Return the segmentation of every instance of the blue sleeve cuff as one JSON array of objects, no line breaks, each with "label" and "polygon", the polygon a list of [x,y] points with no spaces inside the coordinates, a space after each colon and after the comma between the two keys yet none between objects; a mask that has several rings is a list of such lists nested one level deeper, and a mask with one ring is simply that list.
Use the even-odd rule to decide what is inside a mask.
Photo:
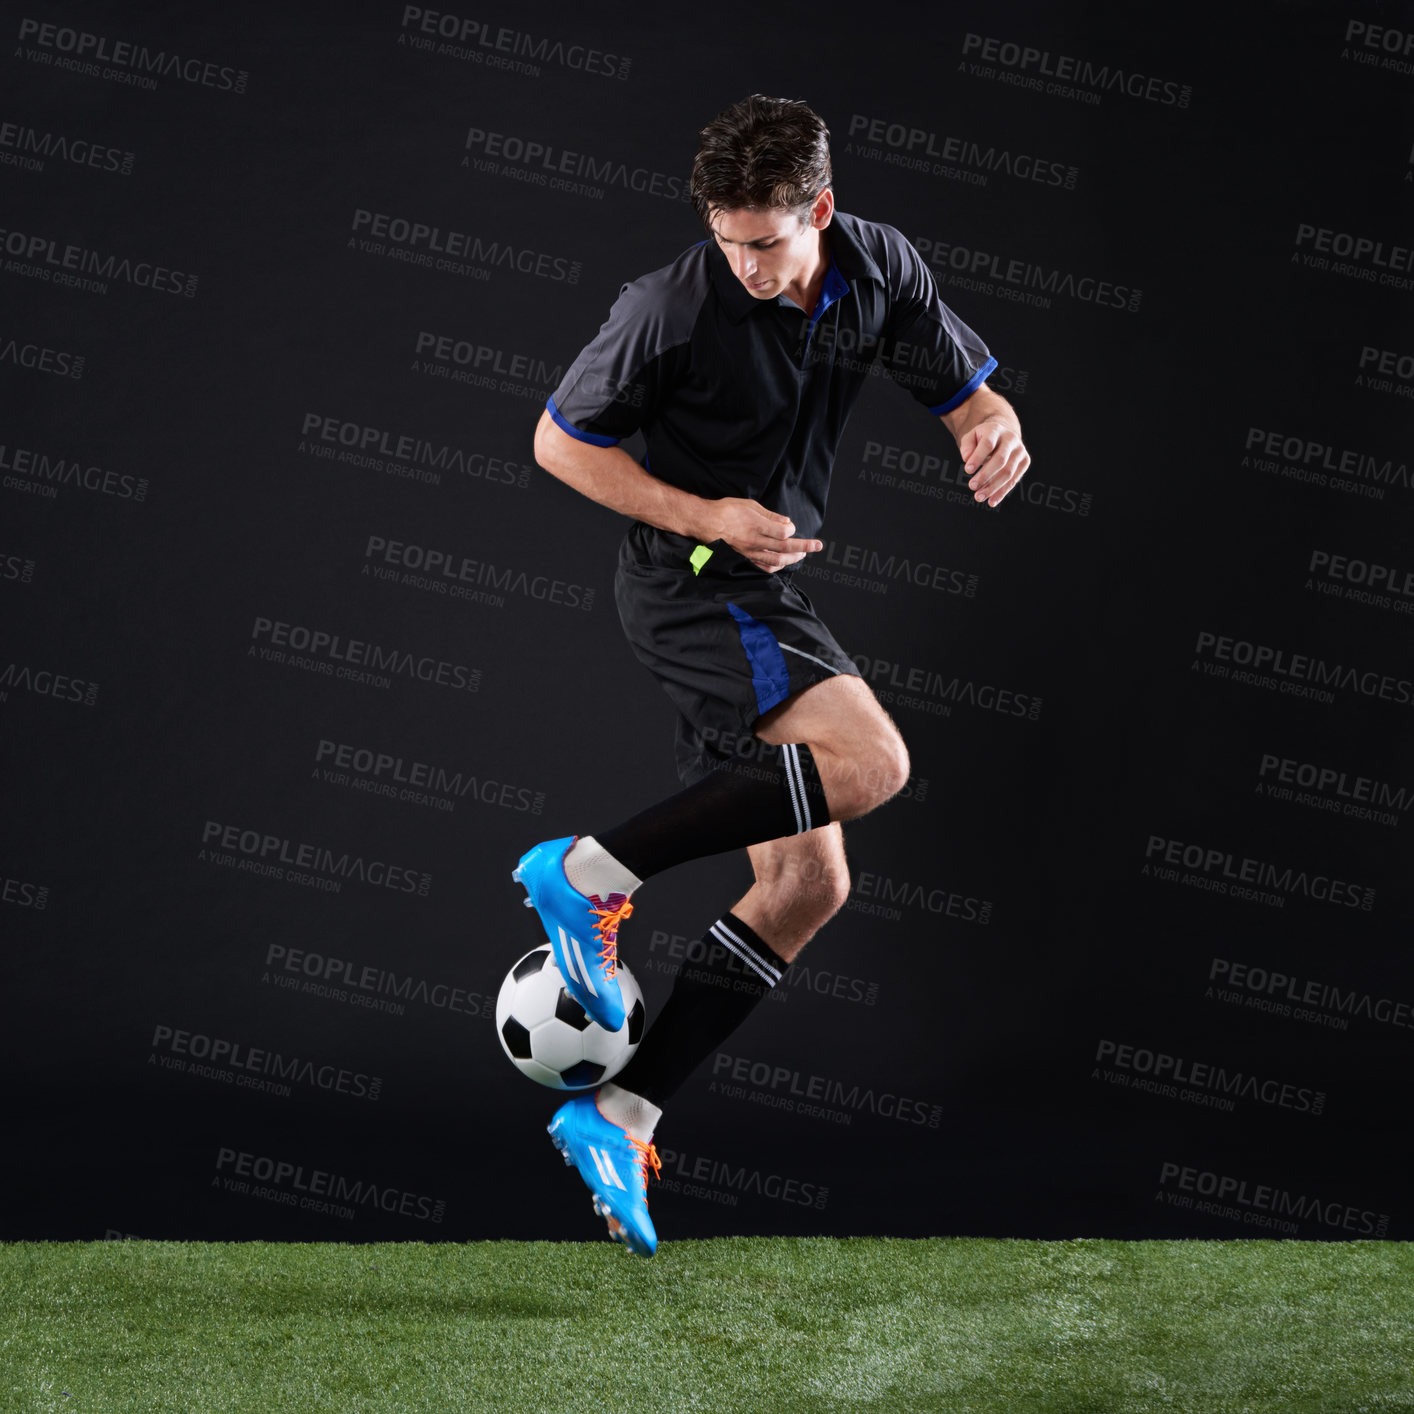
[{"label": "blue sleeve cuff", "polygon": [[952,411],[974,393],[982,383],[998,366],[995,358],[989,357],[986,361],[953,396],[943,403],[928,408],[929,412],[936,415]]},{"label": "blue sleeve cuff", "polygon": [[621,439],[591,433],[580,429],[568,421],[560,412],[556,406],[552,396],[547,402],[546,407],[556,425],[569,435],[584,442],[597,446],[605,447],[617,445]]}]

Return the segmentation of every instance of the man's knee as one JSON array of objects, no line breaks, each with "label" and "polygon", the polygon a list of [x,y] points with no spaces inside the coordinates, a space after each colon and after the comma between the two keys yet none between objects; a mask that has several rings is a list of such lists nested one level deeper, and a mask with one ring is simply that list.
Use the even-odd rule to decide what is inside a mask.
[{"label": "man's knee", "polygon": [[850,889],[849,872],[843,860],[823,859],[816,855],[786,855],[763,877],[758,876],[758,884],[769,892],[774,908],[803,922],[819,927],[841,909],[848,900]]},{"label": "man's knee", "polygon": [[909,778],[911,766],[908,750],[902,738],[890,723],[890,730],[880,744],[881,759],[876,768],[876,783],[879,794],[875,804],[882,804],[903,789]]},{"label": "man's knee", "polygon": [[906,746],[890,722],[885,728],[851,745],[847,751],[812,750],[833,819],[850,819],[874,809],[902,790],[909,778],[910,762]]}]

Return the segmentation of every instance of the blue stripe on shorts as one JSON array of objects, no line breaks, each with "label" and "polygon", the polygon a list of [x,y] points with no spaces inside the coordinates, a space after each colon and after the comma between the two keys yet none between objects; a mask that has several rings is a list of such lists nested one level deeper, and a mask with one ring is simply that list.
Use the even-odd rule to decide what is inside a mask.
[{"label": "blue stripe on shorts", "polygon": [[735,604],[728,603],[727,607],[737,624],[742,644],[752,671],[752,682],[757,701],[758,713],[764,714],[791,694],[789,673],[782,649],[771,630]]}]

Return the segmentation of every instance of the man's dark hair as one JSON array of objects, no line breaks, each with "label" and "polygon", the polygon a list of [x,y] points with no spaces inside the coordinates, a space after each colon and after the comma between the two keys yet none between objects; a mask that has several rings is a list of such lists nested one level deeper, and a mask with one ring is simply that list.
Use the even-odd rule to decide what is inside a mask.
[{"label": "man's dark hair", "polygon": [[712,210],[783,209],[794,211],[804,222],[817,195],[832,182],[828,129],[821,118],[804,102],[755,94],[724,109],[700,133],[701,143],[693,165],[690,187],[691,200],[705,227]]}]

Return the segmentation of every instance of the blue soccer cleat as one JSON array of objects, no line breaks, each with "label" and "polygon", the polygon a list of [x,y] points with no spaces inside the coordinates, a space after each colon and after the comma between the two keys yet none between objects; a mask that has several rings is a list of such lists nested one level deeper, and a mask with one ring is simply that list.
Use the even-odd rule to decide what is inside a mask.
[{"label": "blue soccer cleat", "polygon": [[656,1176],[661,1167],[655,1147],[636,1140],[628,1131],[604,1117],[598,1108],[594,1094],[572,1098],[556,1112],[547,1130],[568,1165],[575,1166],[593,1194],[595,1212],[606,1220],[611,1237],[642,1257],[651,1257],[656,1252],[657,1236],[647,1208],[647,1177],[650,1167]]},{"label": "blue soccer cleat", "polygon": [[539,844],[521,858],[511,877],[526,888],[525,906],[537,909],[567,989],[594,1021],[610,1032],[618,1032],[625,1020],[625,1007],[617,977],[617,931],[621,922],[630,916],[633,906],[624,895],[612,894],[605,903],[596,896],[586,897],[568,883],[562,862],[577,836]]}]

